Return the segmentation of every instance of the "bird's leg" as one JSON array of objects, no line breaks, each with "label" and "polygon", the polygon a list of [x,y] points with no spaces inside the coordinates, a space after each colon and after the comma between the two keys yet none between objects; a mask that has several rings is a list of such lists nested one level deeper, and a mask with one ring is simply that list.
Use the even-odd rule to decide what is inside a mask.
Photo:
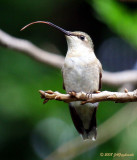
[{"label": "bird's leg", "polygon": [[92,98],[92,94],[96,93],[96,94],[101,92],[99,91],[93,91],[95,92],[86,93],[86,95],[88,99],[91,98]]},{"label": "bird's leg", "polygon": [[92,94],[96,94],[102,92],[100,91],[96,91],[88,93],[86,95],[88,99],[91,98],[92,98]]},{"label": "bird's leg", "polygon": [[86,96],[87,100],[86,101],[82,101],[81,104],[82,105],[86,104],[87,102],[88,104],[89,99],[92,98],[92,94],[96,93],[98,92],[90,92],[85,94],[87,95]]},{"label": "bird's leg", "polygon": [[92,98],[92,94],[94,93],[90,92],[88,93],[86,93],[86,95],[88,99],[91,98]]},{"label": "bird's leg", "polygon": [[76,96],[76,92],[74,91],[69,91],[68,93],[71,97],[75,97]]},{"label": "bird's leg", "polygon": [[81,105],[85,105],[84,104],[88,103],[88,99],[93,97],[92,96],[93,93],[89,92],[90,93],[86,93],[86,96],[87,100],[81,102]]}]

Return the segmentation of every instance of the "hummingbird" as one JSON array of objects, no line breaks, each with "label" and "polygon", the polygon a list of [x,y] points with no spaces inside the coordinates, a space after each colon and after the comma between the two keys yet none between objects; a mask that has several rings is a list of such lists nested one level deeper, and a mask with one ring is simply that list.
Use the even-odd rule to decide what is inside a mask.
[{"label": "hummingbird", "polygon": [[[87,95],[92,97],[93,92],[94,93],[99,93],[97,92],[101,89],[102,67],[102,66],[100,62],[97,58],[94,52],[94,47],[93,42],[89,35],[83,32],[79,31],[68,31],[50,22],[46,21],[38,21],[30,23],[21,29],[22,30],[23,30],[29,26],[36,23],[44,23],[49,25],[59,30],[65,34],[67,42],[68,48],[64,63],[62,67],[63,83],[63,87],[66,91],[68,93],[72,96],[73,96],[78,92],[83,92],[87,93]],[[87,103],[82,105],[80,101],[69,102],[69,108],[72,119],[73,122],[76,129],[83,138],[83,140],[91,139],[92,140],[96,140],[97,133],[97,129],[96,114],[99,103],[98,102],[94,103]]]}]

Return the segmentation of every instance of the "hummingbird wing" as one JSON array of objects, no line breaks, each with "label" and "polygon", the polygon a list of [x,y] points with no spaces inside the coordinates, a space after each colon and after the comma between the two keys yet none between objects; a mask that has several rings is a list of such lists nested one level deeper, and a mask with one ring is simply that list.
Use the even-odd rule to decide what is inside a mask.
[{"label": "hummingbird wing", "polygon": [[65,91],[65,86],[63,81],[63,88]]},{"label": "hummingbird wing", "polygon": [[74,107],[69,103],[69,108],[72,119],[73,122],[75,127],[80,134],[83,134],[83,131],[84,127],[82,121],[76,111]]},{"label": "hummingbird wing", "polygon": [[99,79],[99,92],[101,89],[102,85],[101,80],[102,76],[102,72],[100,72]]}]

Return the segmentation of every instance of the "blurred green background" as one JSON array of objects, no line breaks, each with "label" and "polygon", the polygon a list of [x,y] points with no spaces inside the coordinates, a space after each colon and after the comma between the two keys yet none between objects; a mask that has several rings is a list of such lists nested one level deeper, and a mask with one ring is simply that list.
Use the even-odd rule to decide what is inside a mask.
[{"label": "blurred green background", "polygon": [[[41,48],[58,54],[65,55],[67,51],[67,45],[64,35],[56,30],[44,24],[37,24],[28,28],[22,32],[19,30],[25,25],[34,21],[41,20],[50,21],[70,31],[79,30],[87,33],[93,38],[95,52],[101,61],[105,70],[112,71],[120,71],[128,69],[136,69],[137,51],[136,53],[137,43],[137,2],[122,2],[114,0],[90,0],[86,1],[82,0],[71,0],[67,1],[63,0],[19,0],[12,1],[8,0],[0,0],[0,28],[4,31],[16,37],[29,40]],[[44,105],[43,105],[38,92],[39,89],[57,91],[65,93],[62,88],[62,78],[61,71],[50,66],[39,63],[27,56],[17,52],[1,47],[0,48],[0,160],[32,160],[30,159],[40,160],[45,158],[57,148],[61,145],[77,136],[79,136],[72,123],[67,105],[63,102],[51,101]],[[137,146],[135,133],[137,133],[136,125],[135,121],[129,128],[126,128],[116,136],[103,144],[74,158],[76,160],[104,159],[100,157],[100,153],[118,153],[120,147],[125,143],[126,152],[129,153],[133,152],[135,156],[129,158],[131,159],[136,157],[137,151],[136,150]],[[102,102],[98,110],[97,117],[98,126],[121,109],[126,104],[116,104],[112,102]],[[117,91],[118,88],[107,86],[103,86],[102,90]],[[130,120],[130,115],[126,118]],[[126,153],[124,149],[122,153]],[[108,157],[107,158],[112,159],[112,157]]]}]

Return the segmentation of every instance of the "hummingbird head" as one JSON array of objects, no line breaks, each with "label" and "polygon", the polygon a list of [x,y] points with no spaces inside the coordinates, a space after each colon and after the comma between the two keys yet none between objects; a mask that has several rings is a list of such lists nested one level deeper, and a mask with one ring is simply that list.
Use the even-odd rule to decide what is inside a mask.
[{"label": "hummingbird head", "polygon": [[80,49],[84,48],[93,50],[93,43],[89,35],[83,32],[77,31],[74,32],[68,31],[50,22],[46,21],[35,21],[37,22],[33,22],[28,24],[21,29],[21,31],[28,27],[29,26],[33,24],[40,23],[44,23],[49,25],[59,30],[65,34],[67,41],[68,45],[68,49],[77,49],[82,48]]},{"label": "hummingbird head", "polygon": [[89,35],[83,32],[79,31],[73,31],[75,32],[70,32],[69,31],[70,35],[66,35],[67,42],[68,44],[68,48],[76,49],[81,48],[85,48],[93,50],[94,46],[93,47],[93,43]]}]

